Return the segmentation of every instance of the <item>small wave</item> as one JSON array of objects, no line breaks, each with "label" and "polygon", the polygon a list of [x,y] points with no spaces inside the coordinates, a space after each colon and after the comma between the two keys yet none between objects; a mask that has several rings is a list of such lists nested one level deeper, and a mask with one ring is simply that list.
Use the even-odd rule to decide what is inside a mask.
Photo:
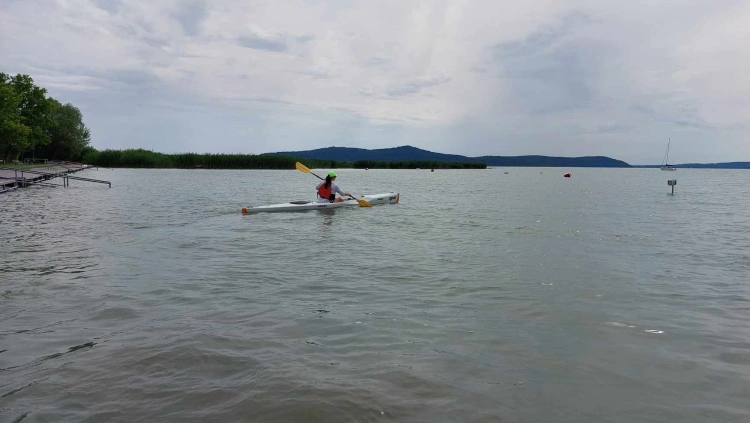
[{"label": "small wave", "polygon": [[91,318],[93,320],[115,320],[130,319],[137,318],[138,314],[132,309],[127,307],[113,307],[101,311]]},{"label": "small wave", "polygon": [[624,323],[618,322],[605,322],[604,325],[615,327],[628,327],[628,325]]}]

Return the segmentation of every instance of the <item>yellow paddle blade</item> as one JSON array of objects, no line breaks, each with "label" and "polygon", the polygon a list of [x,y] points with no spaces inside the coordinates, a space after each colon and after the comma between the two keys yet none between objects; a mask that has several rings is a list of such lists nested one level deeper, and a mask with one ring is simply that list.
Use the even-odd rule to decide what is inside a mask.
[{"label": "yellow paddle blade", "polygon": [[301,163],[300,162],[296,162],[296,169],[300,171],[305,173],[309,173],[311,172],[310,169],[305,166]]},{"label": "yellow paddle blade", "polygon": [[358,203],[360,207],[372,207],[372,203],[371,205],[368,201],[361,199],[359,199],[355,198],[355,199]]}]

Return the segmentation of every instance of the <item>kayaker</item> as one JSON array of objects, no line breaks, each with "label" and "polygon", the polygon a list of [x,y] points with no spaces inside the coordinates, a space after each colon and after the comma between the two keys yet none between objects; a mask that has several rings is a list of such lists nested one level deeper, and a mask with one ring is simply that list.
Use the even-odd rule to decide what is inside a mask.
[{"label": "kayaker", "polygon": [[335,196],[336,192],[343,196],[350,196],[349,192],[343,192],[334,182],[337,176],[334,171],[330,171],[326,177],[325,181],[321,181],[316,187],[319,198],[317,202],[325,202],[336,203],[345,201],[343,198]]}]

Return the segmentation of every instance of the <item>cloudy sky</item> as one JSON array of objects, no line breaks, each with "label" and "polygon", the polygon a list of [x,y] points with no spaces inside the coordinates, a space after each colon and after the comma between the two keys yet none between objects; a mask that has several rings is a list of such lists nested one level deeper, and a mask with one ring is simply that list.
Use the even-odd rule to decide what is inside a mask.
[{"label": "cloudy sky", "polygon": [[660,163],[669,137],[673,163],[750,160],[750,0],[655,0],[632,2],[596,0],[374,1],[342,0],[254,1],[216,0],[0,0],[0,72],[29,74],[56,99],[79,106],[92,133],[92,144],[98,148],[147,148],[165,152],[234,152],[255,153],[337,146],[376,148],[411,145],[439,152],[472,155],[607,155],[633,164]]}]

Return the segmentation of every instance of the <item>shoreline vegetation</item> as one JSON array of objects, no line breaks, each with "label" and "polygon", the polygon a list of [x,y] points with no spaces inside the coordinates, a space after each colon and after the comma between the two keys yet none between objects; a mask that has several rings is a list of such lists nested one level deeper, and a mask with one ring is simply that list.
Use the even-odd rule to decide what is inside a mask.
[{"label": "shoreline vegetation", "polygon": [[399,161],[375,161],[365,160],[349,161],[310,159],[274,154],[215,154],[207,153],[203,154],[191,153],[166,154],[143,149],[109,150],[98,151],[91,148],[83,157],[83,162],[92,165],[107,168],[165,168],[188,169],[261,169],[294,170],[297,161],[303,162],[307,167],[322,168],[386,169],[486,169],[486,165],[482,163],[464,163],[421,160]]}]

